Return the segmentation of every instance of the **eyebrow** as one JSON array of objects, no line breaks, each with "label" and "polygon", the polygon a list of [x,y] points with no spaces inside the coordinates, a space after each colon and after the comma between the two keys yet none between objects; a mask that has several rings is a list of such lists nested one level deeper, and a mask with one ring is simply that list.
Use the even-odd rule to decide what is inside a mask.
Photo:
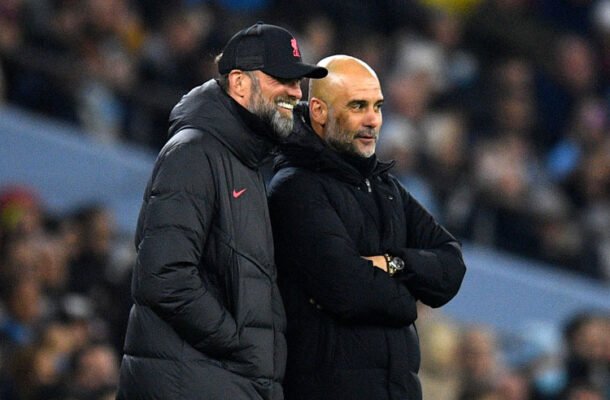
[{"label": "eyebrow", "polygon": [[364,100],[352,100],[348,102],[347,105],[349,107],[358,105],[359,106],[366,106],[368,103],[368,101]]},{"label": "eyebrow", "polygon": [[[369,104],[369,101],[367,100],[352,100],[347,103],[348,108],[349,107],[357,105],[360,106],[365,106]],[[376,105],[382,104],[384,103],[384,99],[381,99],[377,101],[373,104]]]}]

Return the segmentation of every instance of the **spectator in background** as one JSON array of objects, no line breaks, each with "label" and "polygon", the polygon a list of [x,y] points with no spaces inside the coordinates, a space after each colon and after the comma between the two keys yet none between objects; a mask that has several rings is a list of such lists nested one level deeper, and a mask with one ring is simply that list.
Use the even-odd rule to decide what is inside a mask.
[{"label": "spectator in background", "polygon": [[454,214],[462,212],[456,209],[462,207],[456,203],[461,201],[458,197],[465,191],[470,191],[469,179],[470,169],[467,153],[468,130],[466,119],[463,113],[457,110],[448,110],[432,113],[424,125],[425,139],[423,144],[422,153],[424,160],[421,170],[427,182],[431,184],[434,194],[440,203],[438,216],[443,222],[456,228],[459,233],[462,228],[453,223],[452,219],[456,219]]},{"label": "spectator in background", "polygon": [[90,205],[77,210],[71,219],[77,237],[72,246],[73,252],[69,267],[69,291],[80,298],[91,299],[91,306],[96,315],[103,315],[107,323],[105,329],[110,329],[111,341],[118,351],[122,348],[126,321],[132,302],[129,292],[131,276],[130,272],[133,267],[134,257],[133,253],[122,254],[124,250],[117,231],[113,215],[109,209],[100,205]]},{"label": "spectator in background", "polygon": [[598,58],[602,85],[601,89],[603,94],[607,95],[609,89],[610,79],[610,0],[599,0],[594,2],[592,9],[591,19],[592,31],[593,34],[592,39],[596,47]]},{"label": "spectator in background", "polygon": [[598,94],[599,74],[593,49],[591,44],[587,39],[571,34],[566,34],[558,38],[553,48],[552,58],[554,65],[550,72],[545,74],[538,74],[537,81],[537,96],[543,137],[541,141],[545,147],[555,145],[564,133],[564,129],[567,125],[573,109],[584,99]]},{"label": "spectator in background", "polygon": [[[605,189],[609,180],[606,166],[609,162],[606,158],[608,144],[608,118],[604,103],[599,97],[589,97],[581,100],[574,109],[565,132],[559,142],[549,150],[547,161],[547,169],[550,177],[564,192],[570,227],[563,236],[579,247],[567,258],[565,254],[558,254],[556,258],[551,260],[555,263],[566,266],[584,275],[603,280],[609,277],[610,265],[606,261],[605,253],[609,247],[607,233],[610,228],[610,211],[607,202],[610,191]],[[560,215],[548,220],[550,224],[558,225],[561,221]],[[561,240],[562,244],[559,248],[574,248],[565,240]]]},{"label": "spectator in background", "polygon": [[86,24],[82,49],[80,56],[83,62],[83,78],[76,93],[78,117],[83,127],[96,138],[103,142],[117,141],[125,130],[128,117],[126,95],[137,82],[135,53],[133,49],[139,47],[141,42],[137,15],[130,10],[125,0],[86,0]]},{"label": "spectator in background", "polygon": [[533,155],[522,138],[504,136],[487,140],[478,144],[474,157],[474,172],[477,194],[467,227],[472,238],[477,242],[532,256],[534,255],[538,246],[535,228],[532,222],[532,179],[528,165]]},{"label": "spectator in background", "polygon": [[0,51],[2,53],[15,51],[22,43],[24,39],[23,34],[24,27],[22,19],[24,16],[24,0],[5,0],[0,7]]},{"label": "spectator in background", "polygon": [[427,308],[423,304],[418,304],[418,335],[420,339],[421,353],[421,368],[419,374],[424,399],[447,400],[457,400],[461,386],[460,354],[461,330],[459,325],[436,311]]},{"label": "spectator in background", "polygon": [[610,279],[610,224],[610,137],[607,136],[599,146],[589,152],[584,159],[574,178],[573,184],[582,200],[579,209],[580,220],[583,226],[584,233],[583,261],[577,265],[581,273],[606,282]]},{"label": "spectator in background", "polygon": [[134,118],[128,122],[128,136],[137,141],[145,143],[155,148],[161,148],[165,140],[164,130],[158,127],[166,128],[167,113],[159,112],[159,108],[169,110],[180,98],[183,93],[214,74],[215,65],[206,48],[213,47],[215,16],[208,7],[191,7],[186,9],[179,8],[162,19],[161,29],[148,35],[143,45],[138,67],[138,76],[140,80],[132,108]]},{"label": "spectator in background", "polygon": [[41,232],[43,223],[40,200],[34,190],[25,186],[11,185],[0,189],[0,233],[5,234],[13,234],[18,235],[33,236]]},{"label": "spectator in background", "polygon": [[413,71],[417,70],[426,71],[429,75],[434,92],[439,102],[449,101],[453,98],[458,98],[478,79],[478,66],[475,57],[467,51],[462,48],[463,28],[463,21],[456,15],[434,8],[428,11],[428,17],[426,22],[425,35],[419,36],[411,34],[402,36],[397,44],[398,52],[396,63],[399,69],[406,71]]},{"label": "spectator in background", "polygon": [[20,351],[13,360],[11,367],[21,398],[31,400],[65,400],[65,380],[69,372],[71,356],[79,349],[79,342],[68,324],[56,320],[48,323],[41,331],[41,335],[36,342]]},{"label": "spectator in background", "polygon": [[180,10],[167,16],[164,20],[161,31],[147,40],[144,45],[142,58],[140,62],[141,71],[140,75],[147,84],[160,84],[174,87],[182,92],[189,89],[213,72],[204,67],[205,53],[201,47],[210,32],[212,24],[212,16],[206,8],[198,9]]},{"label": "spectator in background", "polygon": [[321,59],[335,52],[336,46],[336,27],[330,19],[322,15],[317,15],[306,21],[306,24],[303,30],[303,36],[301,48],[304,55],[311,59]]},{"label": "spectator in background", "polygon": [[[568,186],[577,169],[582,163],[583,158],[601,146],[607,136],[608,120],[603,99],[596,97],[584,97],[572,110],[569,122],[560,140],[548,150],[547,166],[550,176],[554,182]],[[582,200],[576,197],[571,200],[579,206]],[[575,192],[571,192],[571,196],[577,196]]]},{"label": "spectator in background", "polygon": [[[394,174],[405,188],[416,198],[420,201],[423,206],[434,216],[441,218],[440,205],[432,186],[424,177],[422,173],[422,156],[419,150],[420,145],[417,133],[411,130],[398,130],[394,124],[394,129],[384,131],[384,135],[380,139],[378,149],[378,156],[382,159],[394,160],[396,163]],[[397,120],[393,123],[399,123]]]},{"label": "spectator in background", "polygon": [[459,368],[461,376],[461,384],[458,397],[459,400],[468,400],[476,398],[484,394],[492,393],[496,390],[502,378],[506,373],[506,368],[501,359],[496,334],[490,327],[469,327],[461,334],[461,342],[459,348]]},{"label": "spectator in background", "polygon": [[70,266],[70,291],[89,295],[93,294],[97,287],[104,285],[112,257],[113,243],[116,234],[114,221],[110,210],[102,206],[93,205],[79,210],[74,217],[77,225],[78,241],[73,259]]},{"label": "spectator in background", "polygon": [[37,338],[38,331],[37,330],[39,324],[43,321],[44,313],[42,300],[43,296],[40,283],[28,275],[14,278],[3,281],[2,294],[2,299],[3,303],[6,307],[5,313],[0,321],[0,331],[2,347],[2,357],[9,357],[18,351],[33,343]]},{"label": "spectator in background", "polygon": [[411,154],[410,161],[402,165],[399,164],[399,168],[411,169],[418,174],[422,168],[423,152],[426,136],[424,129],[427,119],[430,113],[430,104],[433,98],[433,89],[430,77],[425,71],[405,71],[398,68],[393,72],[388,80],[387,101],[389,105],[384,117],[384,135],[380,140],[380,152],[385,151],[384,139],[387,135],[387,141],[409,146]]},{"label": "spectator in background", "polygon": [[68,382],[66,390],[69,398],[76,400],[109,400],[115,398],[119,374],[119,362],[116,355],[111,346],[104,344],[91,344],[80,350],[74,357],[75,368],[73,373]]},{"label": "spectator in background", "polygon": [[609,314],[582,313],[574,316],[565,325],[564,335],[567,351],[565,365],[567,376],[567,387],[571,388],[583,384],[597,389],[605,395],[610,395],[610,320]]},{"label": "spectator in background", "polygon": [[12,365],[12,371],[19,395],[14,398],[18,399],[37,400],[59,400],[63,398],[64,393],[62,386],[60,365],[62,361],[56,353],[42,345],[38,344],[34,344],[22,350],[14,357]]}]

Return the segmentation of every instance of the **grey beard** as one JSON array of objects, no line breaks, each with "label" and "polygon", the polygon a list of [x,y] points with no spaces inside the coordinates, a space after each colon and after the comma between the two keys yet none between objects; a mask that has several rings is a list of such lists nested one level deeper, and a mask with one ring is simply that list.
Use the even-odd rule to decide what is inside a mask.
[{"label": "grey beard", "polygon": [[339,128],[339,124],[335,118],[333,113],[329,113],[329,121],[325,129],[326,133],[324,140],[331,148],[340,153],[346,153],[355,156],[366,158],[370,157],[375,153],[367,154],[360,153],[353,142],[354,136],[350,131]]},{"label": "grey beard", "polygon": [[292,131],[293,127],[293,119],[282,116],[281,113],[272,106],[255,101],[253,105],[247,108],[248,110],[259,117],[263,121],[271,126],[276,136],[281,139],[288,137]]},{"label": "grey beard", "polygon": [[275,109],[270,123],[276,134],[281,140],[289,136],[293,129],[294,123],[293,119],[288,118],[282,116],[280,112]]},{"label": "grey beard", "polygon": [[262,96],[258,79],[253,73],[250,76],[253,82],[253,95],[250,104],[246,107],[249,111],[271,126],[275,134],[279,139],[283,139],[289,136],[293,128],[293,118],[283,117],[281,113],[277,110],[274,103],[266,102]]}]

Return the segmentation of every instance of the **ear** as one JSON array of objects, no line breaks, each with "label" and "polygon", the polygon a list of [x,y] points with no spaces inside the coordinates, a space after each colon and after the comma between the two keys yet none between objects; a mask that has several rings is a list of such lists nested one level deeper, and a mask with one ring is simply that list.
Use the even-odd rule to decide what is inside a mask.
[{"label": "ear", "polygon": [[236,97],[243,98],[247,95],[249,86],[246,81],[250,78],[240,70],[232,70],[228,76],[228,90],[229,94]]},{"label": "ear", "polygon": [[314,123],[321,126],[325,125],[328,118],[328,108],[326,103],[320,99],[316,98],[317,97],[312,97],[309,101],[310,120]]}]

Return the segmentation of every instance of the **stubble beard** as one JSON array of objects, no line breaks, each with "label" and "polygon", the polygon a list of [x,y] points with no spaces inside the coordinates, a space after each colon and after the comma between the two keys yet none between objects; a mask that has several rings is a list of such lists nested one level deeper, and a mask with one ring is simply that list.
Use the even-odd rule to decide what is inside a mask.
[{"label": "stubble beard", "polygon": [[[330,114],[328,122],[325,128],[325,142],[336,151],[341,153],[345,153],[363,158],[369,158],[374,155],[375,149],[368,151],[360,151],[354,142],[356,137],[360,133],[364,133],[364,131],[358,131],[354,132],[340,127],[338,121],[331,112]],[[366,133],[374,135],[377,139],[378,133],[372,130]]]}]

